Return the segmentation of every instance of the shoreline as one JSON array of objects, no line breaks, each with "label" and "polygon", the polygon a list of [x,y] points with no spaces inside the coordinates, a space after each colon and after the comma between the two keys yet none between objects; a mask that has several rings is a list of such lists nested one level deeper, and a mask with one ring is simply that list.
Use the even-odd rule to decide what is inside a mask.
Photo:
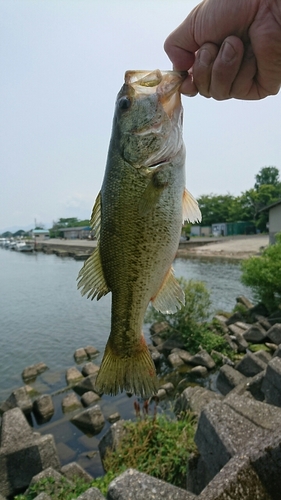
[{"label": "shoreline", "polygon": [[[258,235],[236,236],[213,238],[194,237],[187,241],[180,241],[176,257],[179,258],[211,258],[243,260],[255,255],[259,255],[264,248],[269,244],[269,235],[260,234]],[[75,240],[53,239],[55,238],[41,242],[36,242],[36,250],[47,252],[52,251],[71,255],[78,258],[84,256],[86,259],[90,254],[96,248],[97,240]]]}]

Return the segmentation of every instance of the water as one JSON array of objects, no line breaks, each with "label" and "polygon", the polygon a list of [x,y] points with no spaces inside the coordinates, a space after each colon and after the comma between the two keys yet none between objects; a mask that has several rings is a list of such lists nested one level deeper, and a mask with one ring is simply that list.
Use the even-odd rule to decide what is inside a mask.
[{"label": "water", "polygon": [[[39,376],[33,386],[41,393],[52,393],[65,388],[65,369],[76,365],[72,355],[77,348],[93,345],[102,352],[94,362],[100,363],[102,354],[110,329],[110,294],[97,301],[86,300],[77,289],[76,278],[83,263],[69,258],[61,258],[54,255],[46,255],[42,253],[26,254],[0,248],[0,360],[0,401],[6,399],[12,390],[23,385],[21,374],[25,367],[41,361],[47,364],[49,370]],[[240,282],[240,264],[223,260],[185,259],[176,259],[174,265],[175,273],[179,277],[204,281],[210,290],[214,309],[233,310],[236,296],[244,294],[250,297],[249,291]],[[50,432],[54,435],[62,464],[75,459],[92,474],[96,476],[103,473],[98,455],[90,458],[86,455],[89,450],[97,449],[97,443],[108,428],[108,422],[99,436],[87,436],[73,426],[62,413],[61,402],[66,393],[54,395],[55,415],[49,423],[39,428],[42,433]],[[115,397],[104,396],[101,401],[102,410],[106,417],[118,410],[123,418],[134,418],[133,401],[123,394]],[[39,426],[32,416],[32,424],[35,428]],[[144,329],[148,338],[148,325]]]}]

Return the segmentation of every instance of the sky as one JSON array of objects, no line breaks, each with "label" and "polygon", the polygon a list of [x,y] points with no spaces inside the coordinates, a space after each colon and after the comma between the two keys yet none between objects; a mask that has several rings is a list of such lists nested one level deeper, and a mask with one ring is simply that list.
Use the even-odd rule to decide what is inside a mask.
[{"label": "sky", "polygon": [[[163,49],[164,40],[184,19],[197,2],[191,0],[0,0],[0,232],[9,229],[29,228],[42,224],[48,229],[58,218],[75,217],[82,220],[90,217],[91,210],[102,183],[112,123],[116,95],[123,84],[125,71],[129,69],[171,69],[171,63]],[[191,98],[183,97],[184,115],[184,138],[187,153],[186,162],[187,187],[195,197],[205,194],[232,194],[236,196],[254,185],[256,175],[263,166],[275,166],[281,170],[281,94],[261,101],[250,102],[234,100],[220,102],[200,96]]]}]

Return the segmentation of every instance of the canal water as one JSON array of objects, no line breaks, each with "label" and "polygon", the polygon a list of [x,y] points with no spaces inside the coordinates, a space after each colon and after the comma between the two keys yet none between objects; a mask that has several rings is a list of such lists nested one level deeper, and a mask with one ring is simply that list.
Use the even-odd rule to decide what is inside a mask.
[{"label": "canal water", "polygon": [[[107,422],[99,436],[87,436],[68,421],[68,417],[63,415],[61,408],[61,400],[66,395],[63,391],[65,387],[65,372],[68,367],[75,366],[73,355],[77,348],[93,345],[102,353],[93,361],[99,365],[110,328],[110,294],[97,301],[86,300],[77,289],[76,278],[83,263],[67,257],[62,258],[55,255],[47,255],[42,253],[26,254],[0,248],[0,402],[6,399],[12,390],[23,385],[21,374],[25,367],[43,361],[50,369],[39,376],[33,386],[40,393],[57,393],[53,399],[56,409],[55,414],[49,423],[41,426],[33,419],[32,425],[43,433],[50,433],[54,435],[62,463],[76,460],[93,475],[97,476],[103,473],[98,454],[92,452],[97,449],[98,442],[109,426]],[[241,284],[240,277],[241,273],[239,263],[222,260],[190,259],[180,258],[174,262],[175,276],[204,281],[211,293],[213,310],[232,310],[237,296],[243,294],[251,298],[250,291]],[[103,396],[101,406],[106,417],[117,411],[125,418],[134,418],[133,399],[124,394],[113,397]],[[149,325],[145,325],[144,332],[149,338]]]}]

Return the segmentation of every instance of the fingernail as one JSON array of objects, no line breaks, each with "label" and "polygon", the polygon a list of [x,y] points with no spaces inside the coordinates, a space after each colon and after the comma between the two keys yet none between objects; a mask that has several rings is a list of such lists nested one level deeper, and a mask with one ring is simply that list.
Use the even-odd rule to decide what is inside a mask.
[{"label": "fingernail", "polygon": [[201,65],[207,67],[211,65],[213,61],[213,58],[210,52],[206,49],[202,49],[199,53],[198,55],[199,57],[199,61]]},{"label": "fingernail", "polygon": [[227,63],[230,62],[235,57],[236,53],[232,46],[229,42],[225,41],[222,47],[221,57],[223,61]]}]

